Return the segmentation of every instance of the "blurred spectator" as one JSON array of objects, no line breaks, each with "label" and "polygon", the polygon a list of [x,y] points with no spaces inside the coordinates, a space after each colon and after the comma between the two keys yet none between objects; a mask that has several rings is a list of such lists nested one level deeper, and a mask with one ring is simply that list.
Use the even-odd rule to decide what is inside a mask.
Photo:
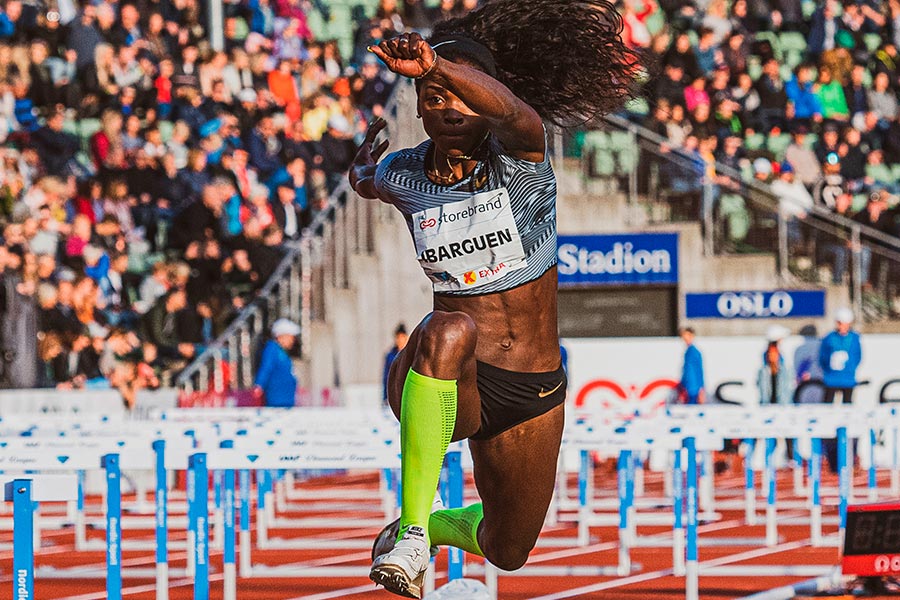
[{"label": "blurred spectator", "polygon": [[258,370],[254,382],[254,387],[265,399],[266,406],[287,408],[294,406],[297,389],[297,380],[293,373],[293,367],[291,359],[288,353],[296,344],[300,331],[300,326],[287,319],[278,319],[273,323],[271,331],[272,338],[266,344],[263,350]]},{"label": "blurred spectator", "polygon": [[692,327],[682,327],[678,333],[685,344],[685,350],[681,378],[679,384],[679,396],[683,404],[701,404],[705,402],[705,390],[703,362],[701,353],[694,344],[695,332]]},{"label": "blurred spectator", "polygon": [[760,405],[771,404],[779,404],[783,405],[793,403],[794,373],[787,363],[779,345],[781,341],[790,335],[790,331],[782,326],[776,325],[769,328],[766,333],[767,346],[763,356],[762,366],[759,371],[758,378],[759,401]]},{"label": "blurred spectator", "polygon": [[[821,344],[815,325],[806,325],[799,331],[804,340],[795,352],[793,363],[795,367],[798,386],[804,382],[817,380],[822,381],[823,371],[819,363],[819,356]],[[821,403],[823,398],[823,390],[816,386],[806,386],[798,395],[798,403]]]},{"label": "blurred spectator", "polygon": [[[851,329],[854,319],[853,312],[847,308],[841,308],[835,314],[836,326],[834,330],[823,338],[819,356],[819,364],[823,371],[823,378],[826,389],[824,401],[828,403],[841,403],[852,404],[853,389],[856,385],[856,371],[862,359],[860,340],[860,335]],[[839,394],[842,400],[836,399]]]},{"label": "blurred spectator", "polygon": [[798,245],[802,240],[801,222],[813,208],[814,202],[811,194],[795,176],[791,163],[785,162],[780,166],[779,175],[770,185],[778,200],[780,213],[787,219],[788,240],[791,244]]},{"label": "blurred spectator", "polygon": [[383,405],[387,407],[388,397],[388,382],[391,365],[398,355],[406,345],[408,341],[408,334],[404,324],[400,322],[394,332],[394,343],[390,350],[386,353],[384,361],[382,383],[382,395]]}]

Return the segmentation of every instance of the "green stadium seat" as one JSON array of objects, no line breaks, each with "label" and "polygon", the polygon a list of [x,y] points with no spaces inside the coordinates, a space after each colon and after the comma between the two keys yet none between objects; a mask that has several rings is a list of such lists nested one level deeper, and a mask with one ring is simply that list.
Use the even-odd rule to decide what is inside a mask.
[{"label": "green stadium seat", "polygon": [[590,131],[585,134],[584,141],[584,151],[587,152],[594,149],[598,149],[607,150],[611,149],[611,143],[609,133],[602,131]]},{"label": "green stadium seat", "polygon": [[564,151],[566,157],[580,158],[582,157],[585,141],[586,132],[582,130],[577,130],[572,133],[571,137],[566,138],[566,145]]},{"label": "green stadium seat", "polygon": [[760,133],[756,133],[746,137],[744,144],[746,150],[751,151],[761,150],[766,142],[766,136]]},{"label": "green stadium seat", "polygon": [[807,41],[803,34],[796,32],[784,32],[779,35],[779,42],[782,52],[795,52],[804,53],[807,49]]},{"label": "green stadium seat", "polygon": [[729,240],[735,242],[744,240],[750,231],[751,216],[747,210],[744,198],[736,194],[725,194],[720,198],[719,205],[719,214],[724,219],[727,226]]},{"label": "green stadium seat", "polygon": [[862,83],[865,88],[871,88],[873,81],[873,77],[871,72],[868,68],[864,71]]},{"label": "green stadium seat", "polygon": [[801,5],[802,11],[803,16],[805,20],[809,20],[815,11],[817,7],[815,0],[804,0]]},{"label": "green stadium seat", "polygon": [[617,152],[629,149],[635,146],[635,141],[631,133],[624,131],[612,131],[609,135],[611,149]]},{"label": "green stadium seat", "polygon": [[787,67],[792,71],[802,62],[803,58],[803,52],[791,50],[787,50],[789,51],[784,51],[783,62],[783,67]]},{"label": "green stadium seat", "polygon": [[656,35],[662,31],[666,27],[665,13],[661,10],[657,10],[646,18],[645,24],[651,35]]},{"label": "green stadium seat", "polygon": [[101,123],[99,119],[82,119],[80,122],[79,134],[82,140],[87,140],[101,129]]},{"label": "green stadium seat", "polygon": [[772,153],[777,161],[781,162],[784,158],[787,147],[791,144],[792,138],[790,134],[783,133],[777,136],[769,136],[766,141],[766,147],[768,151]]},{"label": "green stadium seat", "polygon": [[591,175],[595,177],[610,177],[616,173],[616,163],[614,155],[611,151],[605,149],[595,148],[592,166]]},{"label": "green stadium seat", "polygon": [[638,147],[632,134],[626,131],[612,131],[610,135],[611,148],[615,154],[619,168],[619,174],[623,175],[628,173],[636,167],[638,155]]},{"label": "green stadium seat", "polygon": [[170,121],[159,121],[158,124],[159,129],[163,142],[167,142],[171,139],[172,133],[174,129],[174,124]]},{"label": "green stadium seat", "polygon": [[632,114],[639,115],[645,115],[649,114],[649,105],[647,99],[642,97],[636,97],[625,104],[625,110]]},{"label": "green stadium seat", "polygon": [[781,64],[779,70],[782,81],[786,82],[791,80],[793,76],[793,68],[788,64]]},{"label": "green stadium seat", "polygon": [[870,54],[876,51],[883,41],[880,34],[876,33],[868,33],[863,35],[863,40],[867,49]]},{"label": "green stadium seat", "polygon": [[762,65],[758,62],[748,62],[747,67],[747,71],[753,81],[758,80],[763,71]]},{"label": "green stadium seat", "polygon": [[867,164],[865,170],[866,176],[871,178],[879,182],[889,182],[893,181],[892,171],[890,166],[882,163],[883,164]]}]

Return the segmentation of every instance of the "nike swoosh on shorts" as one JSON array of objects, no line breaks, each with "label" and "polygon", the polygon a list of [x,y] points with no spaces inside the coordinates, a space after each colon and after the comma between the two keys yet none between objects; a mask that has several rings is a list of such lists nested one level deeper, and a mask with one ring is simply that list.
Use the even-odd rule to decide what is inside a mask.
[{"label": "nike swoosh on shorts", "polygon": [[559,384],[552,389],[548,391],[544,391],[542,387],[541,391],[538,394],[539,398],[543,398],[548,396],[552,394],[560,388],[563,384],[562,380]]}]

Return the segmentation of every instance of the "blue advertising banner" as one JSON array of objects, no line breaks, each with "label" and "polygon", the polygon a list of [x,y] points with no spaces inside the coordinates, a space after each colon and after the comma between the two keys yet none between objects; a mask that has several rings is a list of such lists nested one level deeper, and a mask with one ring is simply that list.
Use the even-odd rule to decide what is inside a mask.
[{"label": "blue advertising banner", "polygon": [[635,233],[630,234],[558,236],[558,269],[560,285],[655,284],[678,284],[678,233]]},{"label": "blue advertising banner", "polygon": [[686,318],[691,319],[707,318],[730,319],[821,317],[825,315],[825,290],[778,290],[776,291],[732,291],[709,293],[686,293]]}]

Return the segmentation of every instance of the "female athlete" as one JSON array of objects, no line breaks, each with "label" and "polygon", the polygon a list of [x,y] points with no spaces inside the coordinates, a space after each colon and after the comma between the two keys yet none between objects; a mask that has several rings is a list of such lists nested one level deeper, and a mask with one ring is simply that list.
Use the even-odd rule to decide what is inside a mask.
[{"label": "female athlete", "polygon": [[[394,73],[416,79],[419,115],[430,139],[416,147],[392,153],[378,164],[388,142],[372,147],[385,121],[373,122],[350,171],[350,183],[360,196],[390,203],[403,213],[413,238],[419,262],[434,286],[434,309],[412,332],[408,344],[391,365],[388,400],[401,425],[402,507],[400,520],[382,531],[374,546],[371,579],[397,595],[420,599],[431,547],[443,545],[457,546],[509,571],[522,567],[537,539],[551,498],[564,419],[566,377],[560,363],[557,322],[555,178],[549,160],[544,120],[562,125],[583,122],[617,107],[632,91],[639,58],[621,43],[621,19],[608,0],[493,0],[467,16],[437,24],[429,42],[412,32],[369,48]],[[480,503],[460,509],[431,511],[447,443],[468,437]]]}]

